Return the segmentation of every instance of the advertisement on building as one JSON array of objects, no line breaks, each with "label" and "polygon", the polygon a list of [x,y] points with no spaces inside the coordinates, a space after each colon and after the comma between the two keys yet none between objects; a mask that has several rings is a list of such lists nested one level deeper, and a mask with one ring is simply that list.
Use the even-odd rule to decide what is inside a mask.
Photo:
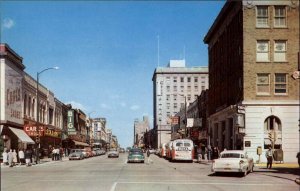
[{"label": "advertisement on building", "polygon": [[4,106],[5,111],[5,115],[3,120],[5,120],[20,124],[23,124],[23,116],[22,107],[23,109],[22,102],[22,75],[7,65],[5,65],[5,108]]},{"label": "advertisement on building", "polygon": [[69,135],[73,135],[76,134],[76,130],[74,126],[74,110],[69,110],[68,113],[68,123],[67,121],[68,133]]}]

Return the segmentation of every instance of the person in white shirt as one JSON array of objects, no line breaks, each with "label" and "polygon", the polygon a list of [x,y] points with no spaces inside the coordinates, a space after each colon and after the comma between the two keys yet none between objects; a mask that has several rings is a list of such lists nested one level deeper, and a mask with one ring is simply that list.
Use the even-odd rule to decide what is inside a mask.
[{"label": "person in white shirt", "polygon": [[19,165],[23,165],[21,164],[26,162],[24,160],[25,158],[24,152],[21,148],[18,153],[19,159],[19,163],[20,161]]}]

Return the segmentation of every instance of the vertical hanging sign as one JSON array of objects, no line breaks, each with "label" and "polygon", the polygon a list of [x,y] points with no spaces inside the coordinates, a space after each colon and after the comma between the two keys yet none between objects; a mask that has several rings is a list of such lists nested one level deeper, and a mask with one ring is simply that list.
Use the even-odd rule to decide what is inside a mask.
[{"label": "vertical hanging sign", "polygon": [[67,125],[68,129],[68,133],[69,135],[76,134],[76,131],[74,127],[74,110],[69,110],[68,113],[68,121]]}]

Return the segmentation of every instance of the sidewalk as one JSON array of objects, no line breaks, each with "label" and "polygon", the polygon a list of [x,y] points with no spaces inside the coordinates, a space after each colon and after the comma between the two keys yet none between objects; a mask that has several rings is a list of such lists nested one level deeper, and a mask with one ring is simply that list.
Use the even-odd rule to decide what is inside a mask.
[{"label": "sidewalk", "polygon": [[[68,157],[63,157],[62,160],[52,161],[52,158],[46,158],[40,159],[40,163],[39,164],[33,163],[32,162],[31,166],[37,166],[45,164],[49,164],[61,162],[67,161],[69,160]],[[16,165],[12,167],[13,168],[26,167],[26,164],[22,164],[21,167],[18,162]],[[1,168],[10,168],[8,165],[3,165],[1,162]]]},{"label": "sidewalk", "polygon": [[[296,163],[273,163],[272,166],[272,168],[299,168],[298,164]],[[255,166],[260,167],[265,167],[268,165],[265,163],[257,163],[259,164],[255,164]]]}]

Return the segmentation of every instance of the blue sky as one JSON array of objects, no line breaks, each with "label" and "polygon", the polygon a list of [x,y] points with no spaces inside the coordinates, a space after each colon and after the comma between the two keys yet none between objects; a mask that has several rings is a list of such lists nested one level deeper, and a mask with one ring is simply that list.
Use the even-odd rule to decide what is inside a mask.
[{"label": "blue sky", "polygon": [[166,66],[170,59],[182,59],[184,55],[188,66],[207,66],[208,59],[207,52],[207,46],[203,43],[203,39],[224,4],[224,1],[119,1],[112,2],[106,1],[18,1],[10,2],[1,0],[1,42],[6,43],[23,58],[23,63],[26,67],[25,71],[35,78],[37,72],[49,67],[58,66],[59,70],[47,71],[40,76],[40,82],[52,91],[58,99],[65,103],[71,103],[75,107],[82,109],[86,114],[90,113],[91,117],[106,117],[108,122],[108,128],[111,128],[123,147],[132,145],[133,139],[133,126],[135,117],[142,120],[143,115],[148,115],[151,121],[153,117],[153,96],[152,75],[158,63],[158,35],[160,44],[159,59],[160,66]]}]

